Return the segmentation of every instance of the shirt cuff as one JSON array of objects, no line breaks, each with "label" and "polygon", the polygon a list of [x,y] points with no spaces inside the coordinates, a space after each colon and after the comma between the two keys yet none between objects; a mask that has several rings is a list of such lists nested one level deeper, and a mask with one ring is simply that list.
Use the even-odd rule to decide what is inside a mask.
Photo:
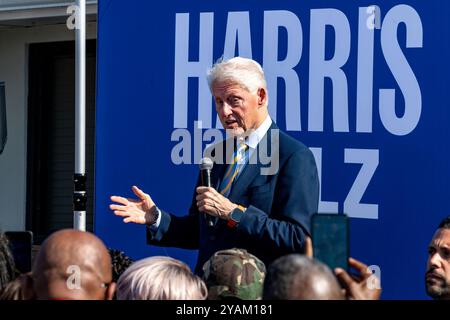
[{"label": "shirt cuff", "polygon": [[156,222],[149,226],[149,228],[152,233],[156,233],[159,227],[161,220],[162,214],[159,208],[156,208],[156,209],[158,212],[158,217],[156,221]]}]

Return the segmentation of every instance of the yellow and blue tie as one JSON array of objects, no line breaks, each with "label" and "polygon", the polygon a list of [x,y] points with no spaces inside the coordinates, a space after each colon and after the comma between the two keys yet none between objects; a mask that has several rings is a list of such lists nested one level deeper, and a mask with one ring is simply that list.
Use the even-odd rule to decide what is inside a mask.
[{"label": "yellow and blue tie", "polygon": [[233,155],[233,159],[225,173],[219,189],[221,194],[226,197],[230,194],[231,187],[235,179],[238,177],[247,161],[247,153],[246,151],[248,147],[245,142],[241,142],[236,150]]}]

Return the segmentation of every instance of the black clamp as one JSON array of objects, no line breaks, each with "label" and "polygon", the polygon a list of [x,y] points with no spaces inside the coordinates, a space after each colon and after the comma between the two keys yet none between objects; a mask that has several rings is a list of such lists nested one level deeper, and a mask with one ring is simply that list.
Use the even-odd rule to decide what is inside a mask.
[{"label": "black clamp", "polygon": [[74,174],[74,184],[73,205],[74,211],[86,211],[87,196],[86,191],[86,175],[84,174]]},{"label": "black clamp", "polygon": [[73,196],[73,203],[74,211],[86,211],[87,196],[85,192],[75,192]]},{"label": "black clamp", "polygon": [[81,192],[85,192],[86,190],[86,183],[87,177],[86,179],[86,174],[74,174],[74,191],[77,192],[77,191]]}]

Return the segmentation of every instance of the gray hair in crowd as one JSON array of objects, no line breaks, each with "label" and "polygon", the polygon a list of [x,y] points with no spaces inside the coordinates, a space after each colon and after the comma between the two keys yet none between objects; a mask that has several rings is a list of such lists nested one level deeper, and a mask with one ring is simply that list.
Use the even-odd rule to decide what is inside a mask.
[{"label": "gray hair in crowd", "polygon": [[159,256],[146,258],[133,263],[120,277],[117,284],[117,300],[205,300],[207,296],[207,288],[204,282],[198,276],[194,275],[188,266],[184,263],[178,260],[169,257]]}]

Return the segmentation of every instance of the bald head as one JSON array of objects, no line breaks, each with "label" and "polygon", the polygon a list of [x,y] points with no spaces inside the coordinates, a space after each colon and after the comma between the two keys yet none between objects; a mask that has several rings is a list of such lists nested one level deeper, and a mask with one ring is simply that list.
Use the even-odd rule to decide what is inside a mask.
[{"label": "bald head", "polygon": [[322,265],[315,269],[313,268],[309,277],[307,272],[299,272],[293,286],[291,293],[292,299],[299,300],[343,300],[344,298],[339,285],[333,274],[328,270],[326,266]]},{"label": "bald head", "polygon": [[317,260],[298,254],[290,254],[282,257],[274,261],[270,266],[267,273],[264,285],[264,299],[277,300],[340,300],[344,298],[337,280],[329,268],[325,265]]},{"label": "bald head", "polygon": [[33,267],[34,290],[38,299],[50,299],[54,298],[61,299],[106,299],[111,298],[114,290],[114,286],[108,286],[112,278],[111,258],[107,249],[100,239],[91,233],[68,229],[56,232],[46,239],[41,248]]}]

